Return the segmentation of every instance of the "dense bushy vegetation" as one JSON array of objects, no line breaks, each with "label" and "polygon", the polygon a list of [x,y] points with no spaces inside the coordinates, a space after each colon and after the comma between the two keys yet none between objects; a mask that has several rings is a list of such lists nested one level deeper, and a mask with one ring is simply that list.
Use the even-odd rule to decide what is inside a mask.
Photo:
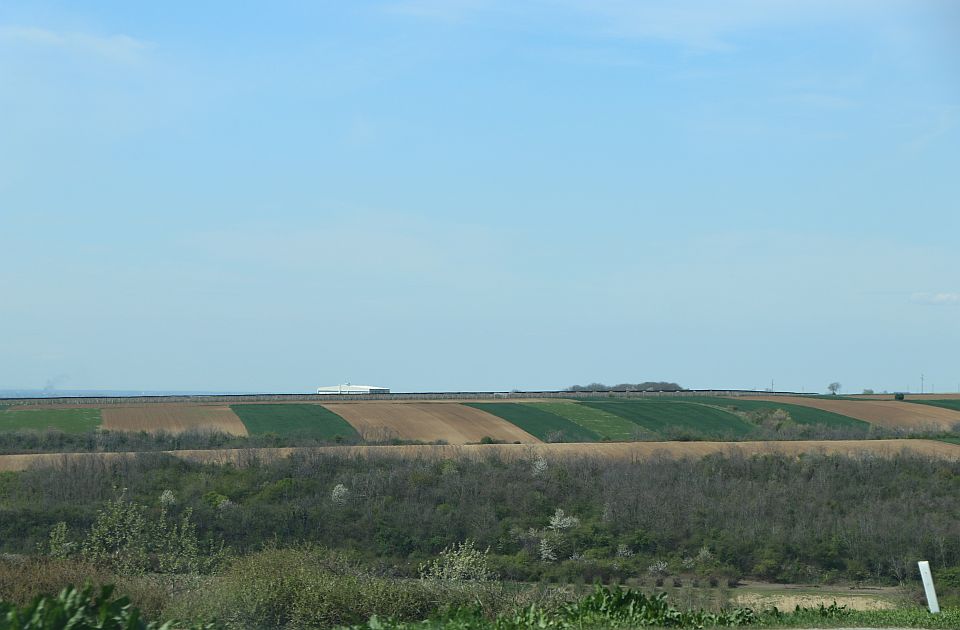
[{"label": "dense bushy vegetation", "polygon": [[594,391],[628,391],[632,392],[645,391],[683,391],[685,388],[674,382],[662,382],[623,383],[611,386],[596,382],[585,385],[575,385],[568,387],[566,391],[577,392],[585,391],[589,392]]},{"label": "dense bushy vegetation", "polygon": [[828,456],[731,458],[712,456],[697,461],[653,460],[632,463],[593,459],[500,461],[414,461],[380,455],[361,459],[312,454],[267,464],[252,460],[242,468],[187,463],[160,453],[122,461],[64,460],[55,467],[0,474],[0,551],[25,554],[50,544],[51,531],[65,527],[61,543],[81,550],[105,510],[125,487],[124,501],[136,502],[138,519],[182,523],[186,515],[201,544],[218,541],[239,555],[260,549],[266,540],[282,545],[312,542],[351,552],[401,575],[416,576],[418,565],[453,544],[472,538],[480,549],[489,547],[494,570],[506,579],[568,582],[635,579],[652,583],[672,575],[719,581],[746,575],[767,579],[810,582],[844,578],[894,583],[908,579],[917,558],[929,558],[937,568],[960,566],[960,464],[905,456],[889,459],[852,459]]}]

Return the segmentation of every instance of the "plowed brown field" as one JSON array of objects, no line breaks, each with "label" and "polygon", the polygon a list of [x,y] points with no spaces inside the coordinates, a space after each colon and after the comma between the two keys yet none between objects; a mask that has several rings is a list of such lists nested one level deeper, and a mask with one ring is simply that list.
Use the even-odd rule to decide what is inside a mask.
[{"label": "plowed brown field", "polygon": [[538,439],[509,422],[481,410],[455,403],[408,403],[404,404],[362,402],[358,403],[326,403],[325,407],[345,419],[366,439],[388,437],[429,442],[443,440],[450,444],[462,444],[477,442],[486,437],[507,442],[538,443]]},{"label": "plowed brown field", "polygon": [[172,404],[152,404],[139,406],[123,406],[102,408],[101,413],[103,420],[101,428],[114,431],[136,431],[180,433],[191,430],[220,431],[235,435],[248,435],[246,427],[228,406]]},{"label": "plowed brown field", "polygon": [[887,400],[833,400],[817,398],[783,396],[767,397],[751,396],[748,400],[762,400],[810,407],[844,415],[889,428],[950,430],[954,425],[960,424],[960,412],[928,405],[915,405],[908,402]]},{"label": "plowed brown field", "polygon": [[[389,456],[416,459],[482,459],[493,456],[508,460],[523,460],[541,456],[555,458],[575,458],[592,457],[616,460],[636,461],[657,458],[697,458],[716,453],[746,456],[775,453],[789,455],[812,454],[834,454],[855,457],[892,457],[902,454],[913,454],[954,461],[960,460],[960,446],[933,440],[907,439],[887,440],[739,442],[652,442],[576,444],[572,443],[538,444],[362,446],[199,450],[165,451],[165,453],[190,461],[205,463],[245,465],[253,461],[271,461],[298,453],[345,457]],[[68,454],[44,454],[0,455],[0,471],[20,471],[32,466],[54,465],[63,461],[89,458],[105,460],[136,457],[137,453],[72,453]]]}]

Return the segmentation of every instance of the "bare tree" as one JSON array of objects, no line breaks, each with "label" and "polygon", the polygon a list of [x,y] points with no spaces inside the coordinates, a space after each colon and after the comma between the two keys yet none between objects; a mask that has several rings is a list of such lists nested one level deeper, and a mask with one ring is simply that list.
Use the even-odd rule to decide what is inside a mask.
[{"label": "bare tree", "polygon": [[828,391],[833,395],[837,395],[837,394],[841,387],[841,384],[838,382],[833,382],[828,385]]}]

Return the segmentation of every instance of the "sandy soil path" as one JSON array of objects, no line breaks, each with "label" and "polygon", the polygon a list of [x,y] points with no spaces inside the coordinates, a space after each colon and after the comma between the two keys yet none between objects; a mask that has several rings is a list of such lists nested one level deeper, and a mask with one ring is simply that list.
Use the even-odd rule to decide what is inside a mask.
[{"label": "sandy soil path", "polygon": [[432,441],[443,440],[450,444],[465,444],[471,442],[479,442],[484,436],[507,442],[538,443],[538,439],[509,422],[481,410],[455,403],[408,403],[402,404],[365,402],[361,403],[328,403],[323,406],[344,418],[366,439],[380,439],[394,437],[407,440]]}]

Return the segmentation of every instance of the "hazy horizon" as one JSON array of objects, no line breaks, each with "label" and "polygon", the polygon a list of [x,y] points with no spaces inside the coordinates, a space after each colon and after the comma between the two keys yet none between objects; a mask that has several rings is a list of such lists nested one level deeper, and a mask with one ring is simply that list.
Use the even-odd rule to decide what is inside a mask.
[{"label": "hazy horizon", "polygon": [[960,4],[939,0],[755,0],[674,2],[425,0],[244,6],[228,3],[12,2],[0,6],[0,389],[154,391],[304,391],[348,381],[411,391],[554,389],[592,382],[676,381],[685,387],[823,392],[835,380],[846,392],[921,390],[960,391],[960,279],[960,176]]}]

